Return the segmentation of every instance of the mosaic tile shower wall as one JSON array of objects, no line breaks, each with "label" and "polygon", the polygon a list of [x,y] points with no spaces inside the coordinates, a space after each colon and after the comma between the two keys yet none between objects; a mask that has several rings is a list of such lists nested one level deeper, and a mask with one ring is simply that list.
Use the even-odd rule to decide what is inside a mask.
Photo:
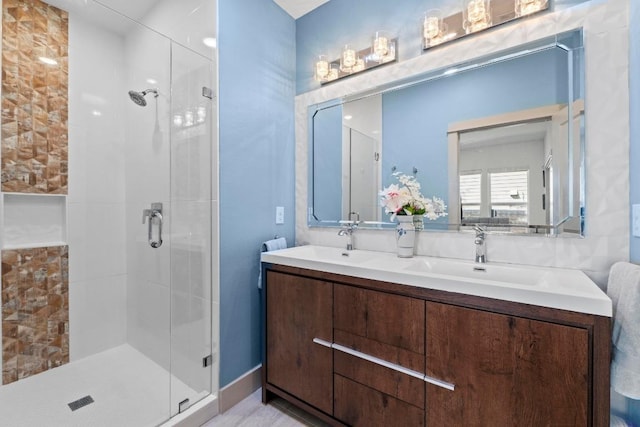
[{"label": "mosaic tile shower wall", "polygon": [[67,129],[68,111],[68,13],[38,0],[3,0],[2,35],[2,110],[1,125],[2,147],[1,171],[2,191],[9,192],[51,194],[67,194],[68,133]]},{"label": "mosaic tile shower wall", "polygon": [[69,362],[68,257],[68,246],[50,247],[2,251],[2,373],[4,385],[64,364]]}]

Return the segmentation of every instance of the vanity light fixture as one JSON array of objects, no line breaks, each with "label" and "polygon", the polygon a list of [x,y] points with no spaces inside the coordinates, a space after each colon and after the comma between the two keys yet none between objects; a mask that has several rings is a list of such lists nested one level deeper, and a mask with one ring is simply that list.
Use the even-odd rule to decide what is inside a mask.
[{"label": "vanity light fixture", "polygon": [[470,36],[488,29],[542,12],[549,9],[552,0],[463,0],[461,9],[449,15],[443,16],[439,10],[435,9],[426,12],[421,23],[421,28],[423,51],[456,39]]},{"label": "vanity light fixture", "polygon": [[531,14],[535,13],[547,8],[548,0],[515,0],[515,13],[517,17],[525,16]]},{"label": "vanity light fixture", "polygon": [[492,24],[491,19],[491,0],[466,0],[464,9],[463,10],[463,27],[466,33],[468,34],[486,29]]},{"label": "vanity light fixture", "polygon": [[387,32],[377,31],[373,37],[371,46],[361,50],[357,50],[348,44],[344,46],[338,59],[331,61],[327,60],[327,55],[318,55],[314,63],[314,79],[322,84],[328,83],[338,79],[371,69],[378,66],[396,61],[396,49],[397,39],[391,37]]}]

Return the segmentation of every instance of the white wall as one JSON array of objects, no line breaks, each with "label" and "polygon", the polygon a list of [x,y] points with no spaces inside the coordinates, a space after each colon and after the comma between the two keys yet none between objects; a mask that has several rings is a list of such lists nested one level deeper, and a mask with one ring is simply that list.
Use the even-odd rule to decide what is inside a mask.
[{"label": "white wall", "polygon": [[[375,71],[347,79],[298,96],[296,101],[296,239],[298,244],[312,243],[338,247],[343,244],[334,229],[308,229],[306,220],[308,177],[307,106],[339,97],[347,93],[355,93],[371,89],[389,82],[451,65],[576,28],[584,27],[586,70],[586,235],[584,239],[488,235],[487,250],[489,261],[582,269],[600,285],[604,286],[611,263],[629,258],[629,157],[628,31],[628,0],[610,0],[587,3],[571,8],[545,14],[452,43],[447,46]],[[473,257],[473,236],[468,233],[425,232],[420,235],[417,254],[468,259]],[[368,231],[360,228],[355,235],[356,248],[395,251],[394,231]]]},{"label": "white wall", "polygon": [[114,33],[103,30],[74,13],[70,13],[69,28],[69,161],[68,228],[69,258],[70,356],[72,361],[124,343],[126,339],[126,267],[124,223],[125,204],[124,107],[125,100],[123,39]]}]

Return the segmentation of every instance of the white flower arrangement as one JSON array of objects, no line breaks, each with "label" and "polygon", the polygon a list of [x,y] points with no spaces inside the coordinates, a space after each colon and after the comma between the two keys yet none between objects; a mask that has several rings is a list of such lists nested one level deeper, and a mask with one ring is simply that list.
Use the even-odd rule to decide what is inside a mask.
[{"label": "white flower arrangement", "polygon": [[421,215],[430,220],[434,220],[447,215],[446,206],[443,200],[437,197],[427,198],[422,195],[420,190],[421,186],[414,176],[406,175],[400,172],[392,173],[402,186],[396,184],[392,184],[385,188],[380,193],[381,206],[385,207],[385,212],[392,215],[390,219],[394,220],[397,215]]}]

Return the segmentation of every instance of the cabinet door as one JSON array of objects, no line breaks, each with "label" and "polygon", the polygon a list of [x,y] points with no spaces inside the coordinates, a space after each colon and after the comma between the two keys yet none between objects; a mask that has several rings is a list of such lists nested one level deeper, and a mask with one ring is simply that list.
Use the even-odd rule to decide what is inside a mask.
[{"label": "cabinet door", "polygon": [[313,343],[315,337],[332,343],[332,283],[286,274],[267,271],[266,299],[267,319],[266,356],[267,382],[276,386],[328,414],[332,414],[333,402],[333,376],[332,349]]},{"label": "cabinet door", "polygon": [[426,421],[429,426],[457,425],[482,426],[588,426],[589,384],[589,338],[587,329],[566,326],[436,303],[427,302],[426,374],[454,384],[455,390],[451,391],[429,384],[427,388]]}]

